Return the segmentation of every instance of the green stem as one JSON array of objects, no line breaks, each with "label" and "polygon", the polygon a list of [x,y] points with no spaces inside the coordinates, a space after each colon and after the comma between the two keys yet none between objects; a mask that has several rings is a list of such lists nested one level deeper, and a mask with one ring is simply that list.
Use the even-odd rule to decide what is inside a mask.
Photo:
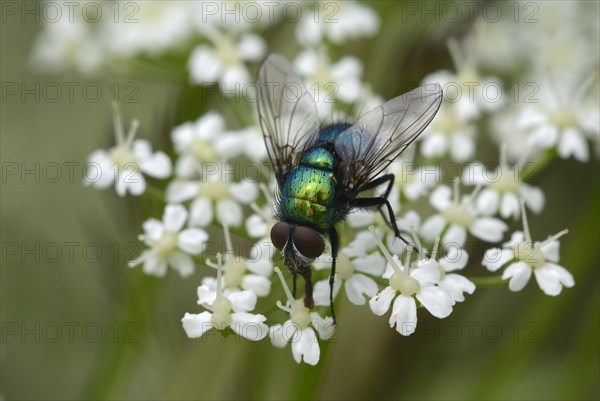
[{"label": "green stem", "polygon": [[507,285],[507,281],[503,280],[500,276],[493,276],[489,277],[466,277],[471,281],[479,288],[485,288],[505,286]]}]

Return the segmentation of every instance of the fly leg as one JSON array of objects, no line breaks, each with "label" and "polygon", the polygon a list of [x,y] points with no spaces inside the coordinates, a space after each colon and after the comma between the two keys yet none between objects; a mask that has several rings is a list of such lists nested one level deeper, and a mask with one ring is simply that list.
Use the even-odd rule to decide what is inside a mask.
[{"label": "fly leg", "polygon": [[[375,188],[383,184],[387,183],[386,189],[383,195],[378,197],[360,198],[359,196],[352,201],[352,206],[362,208],[377,206],[384,219],[385,222],[393,229],[395,236],[402,240],[405,244],[409,245],[411,243],[405,239],[398,228],[395,220],[393,208],[392,208],[388,198],[393,186],[395,176],[392,174],[386,174],[371,181],[359,188],[359,193]],[[385,205],[387,209],[388,217],[384,212],[383,208]]]},{"label": "fly leg", "polygon": [[[312,272],[310,266],[307,265],[303,268],[301,273],[305,281],[305,289],[304,306],[309,309],[313,309],[314,307],[313,291],[312,278]],[[294,277],[295,278],[295,274]]]},{"label": "fly leg", "polygon": [[338,233],[334,227],[330,227],[328,232],[331,245],[332,260],[332,264],[330,276],[329,280],[330,292],[330,308],[333,321],[333,324],[336,324],[336,320],[333,301],[333,292],[335,277],[337,256],[339,248],[339,237]]}]

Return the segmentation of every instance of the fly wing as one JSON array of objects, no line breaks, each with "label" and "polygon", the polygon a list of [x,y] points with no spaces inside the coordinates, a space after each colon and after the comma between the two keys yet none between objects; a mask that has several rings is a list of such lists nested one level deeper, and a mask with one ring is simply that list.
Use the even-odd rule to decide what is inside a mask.
[{"label": "fly wing", "polygon": [[392,99],[362,116],[358,121],[336,138],[335,143],[335,150],[341,159],[342,167],[342,180],[348,188],[358,189],[379,174],[407,147],[411,144],[433,119],[442,102],[442,88],[438,83],[423,85],[411,91]]},{"label": "fly wing", "polygon": [[268,57],[261,66],[258,75],[257,85],[258,93],[258,109],[259,119],[268,153],[279,185],[283,185],[286,176],[294,165],[298,163],[298,158],[302,151],[311,146],[317,140],[319,129],[319,122],[317,108],[313,98],[306,88],[305,84],[295,72],[287,60],[283,57],[275,54]]}]

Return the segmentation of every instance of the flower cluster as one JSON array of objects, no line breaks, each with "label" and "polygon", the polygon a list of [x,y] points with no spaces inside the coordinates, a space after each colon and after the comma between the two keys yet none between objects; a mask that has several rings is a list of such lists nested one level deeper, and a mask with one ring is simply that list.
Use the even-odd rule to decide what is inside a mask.
[{"label": "flower cluster", "polygon": [[[314,365],[321,359],[319,341],[327,341],[336,331],[330,312],[330,290],[336,305],[343,295],[354,306],[368,306],[377,317],[389,313],[389,325],[405,337],[417,331],[417,311],[420,307],[439,319],[447,318],[475,290],[479,278],[504,268],[500,277],[512,292],[523,290],[533,273],[544,294],[555,296],[575,283],[572,275],[559,264],[559,239],[566,231],[534,243],[529,232],[526,209],[542,215],[547,202],[543,189],[531,183],[531,165],[541,168],[561,157],[591,163],[590,142],[599,140],[598,99],[592,95],[598,84],[597,59],[584,66],[571,66],[565,57],[553,72],[531,62],[520,46],[512,44],[515,32],[555,58],[547,49],[553,38],[551,25],[533,24],[523,33],[509,23],[477,21],[471,33],[460,41],[451,38],[447,44],[454,68],[429,73],[423,81],[442,84],[445,102],[421,138],[385,169],[396,178],[387,195],[395,215],[389,216],[376,210],[352,210],[340,232],[342,241],[336,260],[337,270],[330,288],[331,249],[312,263],[315,308],[310,310],[296,294],[296,277],[291,291],[282,272],[284,264],[267,235],[275,220],[271,208],[278,189],[266,164],[267,154],[250,101],[224,102],[227,106],[171,128],[173,164],[165,152],[154,152],[148,141],[135,138],[139,123],[135,121],[125,136],[119,114],[115,112],[115,147],[91,153],[86,183],[102,189],[114,185],[118,195],[143,195],[149,186],[163,195],[162,221],[152,217],[142,224],[141,240],[148,247],[131,266],[142,265],[143,273],[164,277],[170,265],[183,277],[197,277],[199,265],[217,273],[199,278],[198,302],[206,311],[196,314],[186,313],[181,321],[188,338],[199,338],[211,329],[257,341],[268,338],[279,349],[290,343],[294,360]],[[284,23],[275,9],[250,22],[235,23],[198,12],[201,2],[142,2],[140,13],[143,23],[128,25],[105,22],[94,26],[81,21],[68,26],[48,25],[35,44],[33,57],[50,70],[70,68],[88,74],[136,60],[143,64],[149,59],[186,59],[182,72],[188,85],[216,85],[227,96],[251,82],[251,72],[271,49],[266,32]],[[339,1],[338,23],[328,24],[307,14],[297,22],[293,32],[298,46],[292,62],[316,102],[320,118],[327,124],[336,113],[344,116],[378,106],[383,100],[364,79],[364,63],[358,55],[338,56],[342,45],[356,39],[367,40],[380,32],[380,16],[366,3]],[[522,82],[542,74],[546,79],[533,85],[537,103],[499,99],[491,93],[507,93],[509,73]],[[586,11],[573,2],[568,6],[556,3],[544,5],[545,12],[562,14],[564,6],[573,20]],[[592,42],[577,36],[564,51],[586,53]],[[471,256],[466,245],[475,243],[485,251],[483,260]],[[524,227],[505,240],[519,216]],[[240,121],[227,121],[226,110],[235,109]],[[395,237],[390,217],[403,234],[403,239]],[[383,196],[382,188],[374,189],[375,196]],[[493,153],[492,163],[481,161]],[[247,165],[260,174],[249,175]],[[271,285],[275,276],[283,285]],[[282,286],[286,302],[280,303]],[[445,165],[457,167],[451,174]],[[256,2],[262,8],[270,2]],[[487,46],[494,42],[494,54]]]}]

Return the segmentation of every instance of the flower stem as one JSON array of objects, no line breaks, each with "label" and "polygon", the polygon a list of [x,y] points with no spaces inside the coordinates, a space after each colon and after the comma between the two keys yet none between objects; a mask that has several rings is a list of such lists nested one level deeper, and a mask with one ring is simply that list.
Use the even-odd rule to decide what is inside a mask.
[{"label": "flower stem", "polygon": [[466,277],[475,284],[477,288],[482,288],[499,287],[507,285],[507,281],[503,280],[500,276],[493,276],[489,277]]}]

